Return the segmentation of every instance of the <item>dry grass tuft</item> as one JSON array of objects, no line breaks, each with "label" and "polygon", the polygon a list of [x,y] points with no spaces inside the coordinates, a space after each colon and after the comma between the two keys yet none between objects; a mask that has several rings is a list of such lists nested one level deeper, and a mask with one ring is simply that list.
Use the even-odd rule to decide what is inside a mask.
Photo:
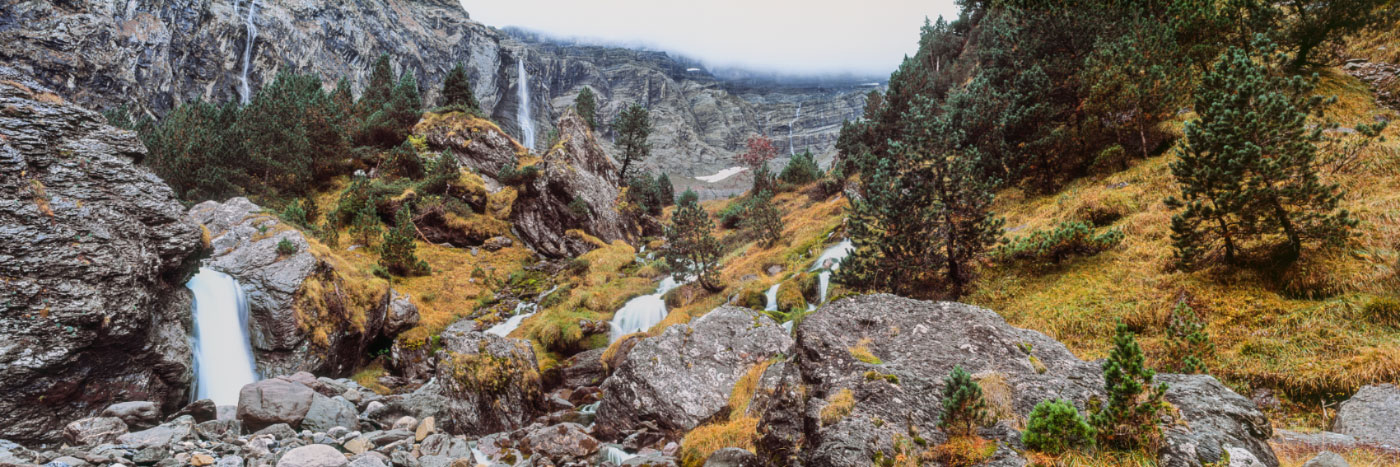
[{"label": "dry grass tuft", "polygon": [[820,412],[820,419],[823,425],[831,425],[838,422],[843,419],[852,412],[855,404],[854,394],[849,388],[843,388],[827,398],[827,405],[822,408]]}]

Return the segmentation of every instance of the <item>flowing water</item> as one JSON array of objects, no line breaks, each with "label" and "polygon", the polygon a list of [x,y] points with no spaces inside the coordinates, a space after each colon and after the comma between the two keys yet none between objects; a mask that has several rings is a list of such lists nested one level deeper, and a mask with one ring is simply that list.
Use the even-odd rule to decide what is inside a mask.
[{"label": "flowing water", "polygon": [[789,124],[788,138],[789,142],[790,156],[795,156],[795,147],[793,143],[793,129],[801,114],[802,104],[800,101],[796,109],[796,114]]},{"label": "flowing water", "polygon": [[529,85],[528,76],[524,64],[523,56],[517,62],[518,81],[517,86],[518,101],[517,118],[517,123],[522,133],[523,144],[530,150],[535,150],[535,125],[531,114]]},{"label": "flowing water", "polygon": [[766,301],[765,311],[777,311],[778,309],[777,297],[781,282],[775,284],[768,289],[765,295]]},{"label": "flowing water", "polygon": [[202,268],[186,285],[194,294],[193,314],[196,331],[194,345],[197,399],[211,399],[218,405],[237,405],[240,388],[257,380],[248,329],[249,310],[245,292],[233,277],[213,269]]},{"label": "flowing water", "polygon": [[608,446],[605,451],[607,460],[613,465],[622,465],[622,463],[638,456],[635,454],[628,453],[616,447]]},{"label": "flowing water", "polygon": [[485,332],[505,337],[519,327],[524,320],[535,314],[538,310],[538,302],[544,301],[542,300],[560,288],[556,286],[544,292],[537,296],[534,302],[520,302],[513,311],[513,315],[509,319],[490,328]]},{"label": "flowing water", "polygon": [[667,313],[667,308],[662,296],[679,285],[673,277],[668,276],[660,282],[656,291],[652,294],[637,297],[625,303],[623,307],[617,311],[610,323],[610,343],[625,335],[649,329],[664,319]]},{"label": "flowing water", "polygon": [[[256,40],[258,30],[254,22],[254,18],[256,7],[256,0],[250,0],[246,21],[246,36],[245,49],[243,53],[243,65],[240,80],[240,85],[241,103],[248,104],[251,97],[250,87],[248,81],[248,77],[254,44]],[[237,5],[234,6],[236,11]]]},{"label": "flowing water", "polygon": [[822,270],[819,274],[819,294],[821,303],[826,302],[829,286],[830,277],[833,271],[839,270],[840,262],[846,258],[854,248],[852,242],[847,239],[834,246],[824,251],[818,258],[812,268],[811,271]]}]

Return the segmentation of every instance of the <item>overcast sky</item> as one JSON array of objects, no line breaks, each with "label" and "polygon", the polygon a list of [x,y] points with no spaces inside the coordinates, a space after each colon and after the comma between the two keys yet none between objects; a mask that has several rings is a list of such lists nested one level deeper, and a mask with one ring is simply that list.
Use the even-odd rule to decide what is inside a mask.
[{"label": "overcast sky", "polygon": [[731,66],[795,74],[851,73],[884,76],[896,68],[903,56],[917,49],[918,30],[926,17],[955,19],[957,10],[953,0],[872,0],[858,1],[800,0],[461,0],[472,19],[494,27],[515,26],[563,38],[579,38],[638,45],[673,52],[701,60],[711,67]]}]

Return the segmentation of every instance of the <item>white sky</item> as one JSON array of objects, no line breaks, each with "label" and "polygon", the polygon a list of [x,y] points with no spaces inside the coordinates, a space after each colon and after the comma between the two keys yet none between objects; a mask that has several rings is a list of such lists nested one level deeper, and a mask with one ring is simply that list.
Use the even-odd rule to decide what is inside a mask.
[{"label": "white sky", "polygon": [[958,12],[953,0],[859,0],[855,1],[799,0],[460,0],[472,19],[494,27],[515,26],[561,38],[580,38],[641,45],[699,59],[712,67],[735,66],[748,69],[795,74],[849,73],[886,75],[895,69],[904,55],[916,51],[919,28],[925,17],[955,19]]}]

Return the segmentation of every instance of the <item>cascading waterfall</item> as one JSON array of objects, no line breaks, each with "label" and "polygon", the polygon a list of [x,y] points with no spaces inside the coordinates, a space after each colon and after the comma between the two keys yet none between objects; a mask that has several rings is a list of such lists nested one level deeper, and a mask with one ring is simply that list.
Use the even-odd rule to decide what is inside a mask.
[{"label": "cascading waterfall", "polygon": [[522,138],[525,145],[529,150],[534,150],[536,141],[535,138],[535,125],[532,118],[530,106],[530,96],[528,76],[524,63],[523,55],[517,62],[518,68],[518,79],[517,90],[518,96],[517,123],[522,133]]},{"label": "cascading waterfall", "polygon": [[509,319],[490,328],[485,332],[505,337],[519,327],[524,320],[535,314],[538,310],[538,302],[544,301],[542,300],[560,288],[558,285],[544,292],[537,296],[534,302],[520,302],[513,311],[513,315]]},{"label": "cascading waterfall", "polygon": [[790,121],[788,135],[789,142],[790,156],[795,156],[795,147],[793,143],[793,129],[797,121],[800,117],[802,108],[802,103],[799,101],[794,118]]},{"label": "cascading waterfall", "polygon": [[617,311],[610,323],[610,342],[614,342],[625,335],[649,329],[664,319],[667,313],[667,308],[662,297],[667,292],[680,285],[673,277],[668,276],[660,282],[656,291],[652,294],[640,296],[632,299],[625,303],[623,307]]},{"label": "cascading waterfall", "polygon": [[[240,85],[241,103],[246,104],[250,102],[251,93],[248,78],[249,73],[253,47],[257,36],[257,28],[254,22],[254,18],[256,7],[256,0],[250,0],[246,21],[246,38],[245,49],[243,53],[243,65],[240,80]],[[235,13],[237,9],[237,2],[235,5]]]},{"label": "cascading waterfall", "polygon": [[765,292],[766,302],[765,311],[778,311],[778,306],[777,299],[780,286],[782,282],[778,282],[771,287]]},{"label": "cascading waterfall", "polygon": [[820,303],[824,303],[827,299],[830,277],[834,271],[839,269],[840,262],[846,258],[854,248],[852,242],[847,239],[834,246],[824,251],[817,259],[811,270],[813,271],[822,270],[819,274],[819,289]]},{"label": "cascading waterfall", "polygon": [[237,405],[240,388],[257,380],[248,329],[248,303],[244,291],[233,277],[212,269],[202,268],[186,285],[194,294],[193,316],[196,330],[195,339],[195,369],[197,378],[196,395],[197,399],[211,399],[218,405]]},{"label": "cascading waterfall", "polygon": [[612,465],[621,465],[625,462],[638,456],[636,454],[632,454],[613,446],[608,446],[605,451],[606,457]]}]

